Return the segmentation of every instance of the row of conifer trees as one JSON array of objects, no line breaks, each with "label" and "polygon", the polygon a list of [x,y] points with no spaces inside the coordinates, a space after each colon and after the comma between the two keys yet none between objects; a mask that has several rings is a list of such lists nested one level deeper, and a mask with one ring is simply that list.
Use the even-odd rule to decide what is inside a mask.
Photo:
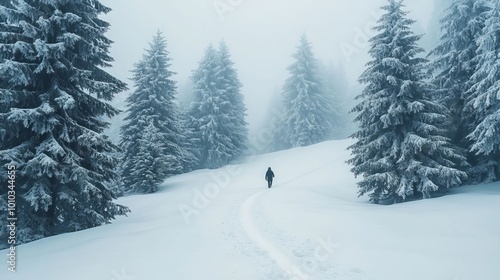
[{"label": "row of conifer trees", "polygon": [[424,50],[418,46],[421,35],[415,35],[410,26],[416,21],[409,19],[402,0],[390,0],[382,8],[385,12],[375,28],[378,34],[371,38],[371,47],[369,53],[372,59],[358,81],[366,86],[358,98],[360,102],[353,110],[360,129],[352,136],[358,141],[350,147],[353,157],[349,160],[354,174],[363,176],[358,185],[360,195],[368,194],[373,203],[393,203],[421,197],[425,198],[445,193],[448,188],[468,183],[490,182],[500,180],[500,56],[500,2],[481,0],[454,0],[441,21],[442,35],[437,46],[429,52],[426,59],[422,54]]}]

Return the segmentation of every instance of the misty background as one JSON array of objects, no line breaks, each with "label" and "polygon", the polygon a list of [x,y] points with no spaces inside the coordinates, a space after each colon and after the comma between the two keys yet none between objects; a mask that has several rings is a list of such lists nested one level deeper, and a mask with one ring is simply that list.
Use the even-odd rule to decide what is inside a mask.
[{"label": "misty background", "polygon": [[[127,0],[118,1],[104,0],[103,3],[113,10],[102,18],[112,24],[107,36],[112,40],[111,55],[115,60],[109,72],[128,84],[129,90],[117,95],[113,103],[119,110],[125,110],[125,99],[134,88],[130,78],[134,63],[138,62],[157,31],[161,31],[167,40],[167,48],[172,59],[170,70],[178,73],[172,78],[178,82],[179,100],[187,103],[191,89],[190,77],[203,55],[204,49],[211,43],[215,45],[223,39],[228,46],[243,86],[242,90],[248,110],[247,120],[249,124],[250,142],[254,141],[261,128],[268,126],[270,112],[278,106],[282,86],[288,75],[287,67],[292,63],[292,55],[295,51],[301,34],[305,33],[312,44],[315,57],[326,65],[332,65],[343,74],[346,86],[344,95],[352,99],[362,90],[362,86],[357,83],[357,79],[364,70],[368,60],[369,38],[376,33],[371,29],[382,13],[380,7],[386,4],[386,0],[318,0],[314,1],[298,0],[188,0],[145,0],[141,1]],[[413,27],[417,34],[424,34],[420,44],[428,51],[439,38],[439,19],[451,0],[406,0],[405,4],[411,18],[417,21]],[[118,140],[122,115],[113,119],[108,133],[114,141]]]}]

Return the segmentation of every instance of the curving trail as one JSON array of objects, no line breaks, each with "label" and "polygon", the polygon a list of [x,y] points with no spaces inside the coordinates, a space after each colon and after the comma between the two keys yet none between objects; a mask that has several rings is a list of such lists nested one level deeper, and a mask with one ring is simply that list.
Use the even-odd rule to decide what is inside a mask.
[{"label": "curving trail", "polygon": [[272,258],[281,269],[287,274],[295,274],[301,279],[306,279],[308,276],[296,269],[297,265],[296,265],[284,254],[274,245],[260,233],[253,220],[254,206],[256,199],[264,194],[267,190],[265,191],[261,191],[253,195],[246,200],[243,204],[240,210],[240,220],[242,225],[244,229],[248,235],[255,243],[258,247],[268,253],[270,258]]}]

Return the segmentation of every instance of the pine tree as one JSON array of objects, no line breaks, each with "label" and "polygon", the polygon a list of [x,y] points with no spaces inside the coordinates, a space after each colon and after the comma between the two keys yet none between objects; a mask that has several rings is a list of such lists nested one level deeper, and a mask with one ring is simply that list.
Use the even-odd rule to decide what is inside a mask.
[{"label": "pine tree", "polygon": [[229,118],[223,114],[223,110],[219,107],[225,102],[218,93],[216,84],[217,78],[217,50],[210,44],[205,51],[204,58],[200,61],[198,69],[194,71],[192,78],[194,85],[194,99],[190,106],[189,113],[189,126],[192,132],[192,137],[197,141],[197,154],[199,161],[199,168],[218,168],[228,163],[232,152],[235,148],[227,136],[227,131],[225,131],[225,121]]},{"label": "pine tree", "polygon": [[[101,133],[107,125],[102,116],[112,117],[118,113],[108,102],[116,94],[126,89],[126,85],[103,70],[113,60],[109,55],[110,40],[103,35],[110,25],[98,17],[111,11],[98,1],[50,1],[14,0],[0,6],[0,59],[0,165],[5,171],[8,165],[16,166],[16,183],[18,226],[18,242],[26,242],[64,232],[80,230],[108,223],[117,215],[128,213],[128,208],[113,203],[114,196],[109,187],[117,178],[114,168],[118,161],[113,155],[117,148]],[[6,172],[2,172],[2,182]]]},{"label": "pine tree", "polygon": [[246,124],[244,120],[245,112],[242,96],[240,92],[241,85],[237,77],[225,45],[221,43],[221,48],[219,52],[211,45],[205,50],[205,54],[199,65],[198,69],[194,71],[192,78],[194,85],[195,98],[191,105],[188,113],[189,117],[189,127],[197,145],[197,154],[200,168],[218,168],[240,158],[246,148]]},{"label": "pine tree", "polygon": [[188,172],[199,168],[200,158],[201,157],[199,148],[200,144],[200,140],[197,136],[196,129],[192,126],[191,119],[189,112],[189,107],[182,107],[180,116],[183,129],[184,137],[184,142],[183,146],[185,149],[188,156],[185,156],[185,159],[183,163],[184,171],[182,172]]},{"label": "pine tree", "polygon": [[469,150],[477,155],[473,173],[478,174],[482,176],[476,180],[489,182],[495,181],[500,179],[500,58],[498,54],[500,53],[500,2],[495,0],[493,9],[486,14],[487,19],[481,36],[477,39],[478,47],[476,59],[477,64],[476,69],[471,78],[471,87],[468,93],[472,97],[466,107],[466,112],[475,116],[475,121],[472,132],[467,137],[473,142]]},{"label": "pine tree", "polygon": [[122,180],[125,188],[131,191],[142,193],[149,193],[154,192],[158,189],[158,185],[167,177],[181,173],[184,169],[183,164],[191,157],[188,151],[183,147],[185,138],[180,116],[180,111],[175,103],[176,93],[176,82],[170,78],[176,73],[169,70],[171,60],[168,55],[165,39],[159,31],[154,37],[141,61],[136,64],[133,71],[134,91],[127,99],[127,115],[124,124],[121,129],[121,145],[124,151],[123,162]]},{"label": "pine tree", "polygon": [[331,134],[333,126],[332,121],[332,116],[334,112],[331,99],[327,97],[319,77],[318,68],[318,63],[313,54],[311,45],[304,34],[301,36],[299,45],[296,52],[293,56],[296,61],[288,67],[291,76],[286,80],[283,90],[284,113],[282,124],[285,131],[284,138],[286,144],[286,148],[300,147],[315,144],[327,140]]},{"label": "pine tree", "polygon": [[217,82],[217,86],[219,93],[228,102],[227,115],[229,119],[226,125],[228,128],[228,135],[235,149],[232,154],[232,161],[243,157],[247,149],[248,133],[246,118],[246,107],[244,101],[244,97],[241,92],[242,85],[238,77],[236,69],[234,67],[234,63],[231,59],[229,50],[225,42],[221,41],[219,46],[218,53]]},{"label": "pine tree", "polygon": [[[454,144],[461,148],[461,152],[464,156],[469,149],[470,143],[465,137],[472,132],[472,128],[471,124],[475,123],[474,114],[464,112],[464,106],[471,98],[468,93],[471,86],[471,77],[477,64],[476,58],[477,48],[476,42],[482,31],[486,18],[486,13],[489,9],[484,0],[454,0],[441,21],[441,28],[442,34],[438,46],[428,54],[434,58],[431,63],[431,67],[435,75],[433,83],[436,87],[434,98],[449,109],[452,119],[452,124],[449,129],[449,136]],[[481,175],[476,175],[474,169],[470,169],[468,173],[471,179]],[[475,159],[469,155],[468,158],[469,163],[474,164]]]},{"label": "pine tree", "polygon": [[128,165],[126,167],[129,174],[123,174],[122,177],[127,178],[127,182],[133,183],[130,188],[138,192],[145,193],[153,193],[158,191],[158,186],[162,183],[165,178],[165,174],[166,164],[171,163],[169,165],[178,164],[175,157],[171,155],[165,155],[163,144],[164,139],[162,134],[154,124],[155,123],[151,123],[145,127],[145,129],[142,134],[138,136],[137,143],[137,150],[127,161]]},{"label": "pine tree", "polygon": [[408,12],[404,11],[402,1],[389,0],[387,5],[382,7],[385,12],[375,29],[379,34],[370,39],[371,45],[369,53],[373,59],[367,65],[368,67],[358,80],[367,86],[358,97],[361,101],[352,111],[358,113],[356,120],[361,128],[352,137],[357,138],[357,142],[349,148],[354,156],[348,162],[353,165],[352,171],[356,175],[363,175],[363,179],[358,183],[360,195],[369,194],[370,200],[375,203],[382,203],[400,202],[419,195],[425,198],[430,197],[432,193],[445,190],[450,187],[460,185],[467,174],[454,168],[454,164],[465,161],[449,143],[449,139],[445,138],[442,124],[446,124],[447,116],[443,114],[444,106],[431,101],[429,95],[431,86],[426,82],[425,69],[426,60],[416,56],[424,50],[417,46],[421,36],[414,34],[409,27],[415,22],[407,17]]}]

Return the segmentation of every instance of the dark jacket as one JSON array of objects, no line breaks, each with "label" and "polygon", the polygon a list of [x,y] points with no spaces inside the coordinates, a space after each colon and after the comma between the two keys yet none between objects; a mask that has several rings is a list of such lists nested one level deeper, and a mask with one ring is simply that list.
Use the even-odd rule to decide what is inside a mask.
[{"label": "dark jacket", "polygon": [[272,181],[274,177],[274,175],[273,171],[269,168],[266,173],[265,178],[268,181]]}]

